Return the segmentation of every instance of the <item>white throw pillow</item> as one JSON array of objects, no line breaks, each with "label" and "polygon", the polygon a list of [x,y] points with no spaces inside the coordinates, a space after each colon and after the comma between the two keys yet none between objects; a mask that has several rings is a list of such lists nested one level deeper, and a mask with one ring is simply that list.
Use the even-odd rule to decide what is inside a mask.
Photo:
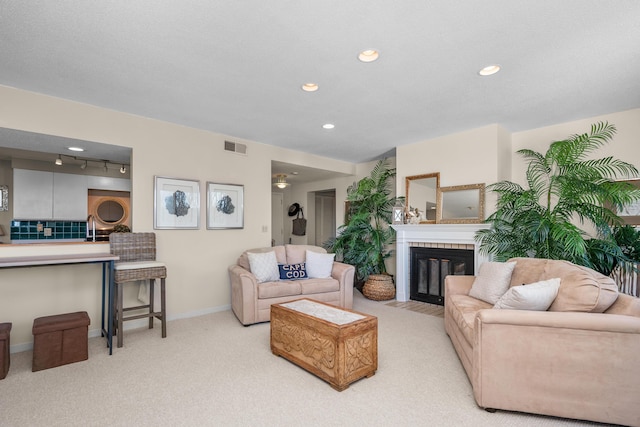
[{"label": "white throw pillow", "polygon": [[306,266],[307,276],[310,278],[327,278],[331,277],[331,273],[335,256],[335,254],[325,254],[307,250],[306,253]]},{"label": "white throw pillow", "polygon": [[479,273],[472,285],[469,295],[470,296],[495,305],[498,300],[509,288],[511,278],[516,262],[514,261],[505,263],[497,262],[485,262],[480,266]]},{"label": "white throw pillow", "polygon": [[494,308],[499,309],[530,310],[545,311],[550,307],[557,295],[561,280],[560,278],[554,278],[548,280],[537,282],[530,284],[511,287],[495,304]]},{"label": "white throw pillow", "polygon": [[254,253],[248,252],[247,254],[251,271],[256,277],[258,282],[277,281],[279,280],[279,272],[276,255],[274,251],[268,251],[270,252],[258,253]]}]

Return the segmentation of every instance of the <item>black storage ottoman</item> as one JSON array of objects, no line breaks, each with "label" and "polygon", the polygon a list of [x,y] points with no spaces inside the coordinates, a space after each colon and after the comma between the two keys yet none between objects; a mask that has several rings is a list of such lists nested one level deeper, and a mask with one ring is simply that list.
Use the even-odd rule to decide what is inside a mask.
[{"label": "black storage ottoman", "polygon": [[87,312],[76,312],[38,318],[34,320],[32,331],[34,338],[32,372],[81,361],[88,359],[88,327],[90,320]]}]

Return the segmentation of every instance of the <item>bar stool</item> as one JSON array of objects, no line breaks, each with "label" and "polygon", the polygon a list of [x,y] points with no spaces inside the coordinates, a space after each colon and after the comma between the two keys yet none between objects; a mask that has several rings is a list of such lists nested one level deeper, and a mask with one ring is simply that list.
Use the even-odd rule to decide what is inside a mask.
[{"label": "bar stool", "polygon": [[[117,347],[123,347],[123,322],[143,318],[149,318],[149,329],[153,328],[154,318],[160,319],[162,327],[162,338],[166,338],[166,300],[165,291],[166,265],[155,260],[156,256],[156,244],[155,233],[111,233],[109,237],[111,253],[119,256],[120,260],[115,263],[114,276],[115,293],[114,324],[114,332],[117,336]],[[124,284],[140,280],[149,281],[149,304],[128,307],[123,307],[123,290]],[[154,289],[156,279],[160,279],[161,304],[160,311],[154,311]],[[148,309],[147,313],[132,315],[127,317],[123,314],[127,311]]]}]

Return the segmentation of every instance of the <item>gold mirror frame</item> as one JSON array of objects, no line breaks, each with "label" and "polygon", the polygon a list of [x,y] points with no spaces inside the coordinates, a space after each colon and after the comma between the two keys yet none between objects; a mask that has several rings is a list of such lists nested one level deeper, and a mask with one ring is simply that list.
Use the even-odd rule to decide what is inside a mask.
[{"label": "gold mirror frame", "polygon": [[[477,184],[454,186],[438,188],[437,218],[436,223],[449,224],[482,223],[484,219],[485,195],[485,183]],[[451,214],[452,211],[456,211],[455,215]]]},{"label": "gold mirror frame", "polygon": [[[437,213],[437,200],[438,190],[440,187],[440,172],[431,173],[418,175],[408,176],[405,179],[405,204],[407,212],[411,207],[410,190],[412,181],[415,181],[427,179],[435,179],[435,192],[433,202],[436,208],[435,210]],[[432,224],[437,222],[437,214],[431,219],[425,219],[418,222],[421,224]],[[428,203],[431,203],[426,200],[425,207],[425,218],[429,217],[428,211],[429,213]],[[418,182],[414,182],[414,189],[416,186]]]}]

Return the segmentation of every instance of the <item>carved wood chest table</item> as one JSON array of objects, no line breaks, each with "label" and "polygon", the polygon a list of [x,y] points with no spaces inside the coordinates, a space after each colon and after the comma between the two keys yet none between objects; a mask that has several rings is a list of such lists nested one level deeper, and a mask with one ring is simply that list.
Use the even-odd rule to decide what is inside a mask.
[{"label": "carved wood chest table", "polygon": [[273,354],[283,357],[328,382],[334,389],[341,391],[347,388],[354,381],[374,375],[377,369],[377,317],[341,308],[309,299],[300,299],[295,301],[271,305],[270,342]]}]

